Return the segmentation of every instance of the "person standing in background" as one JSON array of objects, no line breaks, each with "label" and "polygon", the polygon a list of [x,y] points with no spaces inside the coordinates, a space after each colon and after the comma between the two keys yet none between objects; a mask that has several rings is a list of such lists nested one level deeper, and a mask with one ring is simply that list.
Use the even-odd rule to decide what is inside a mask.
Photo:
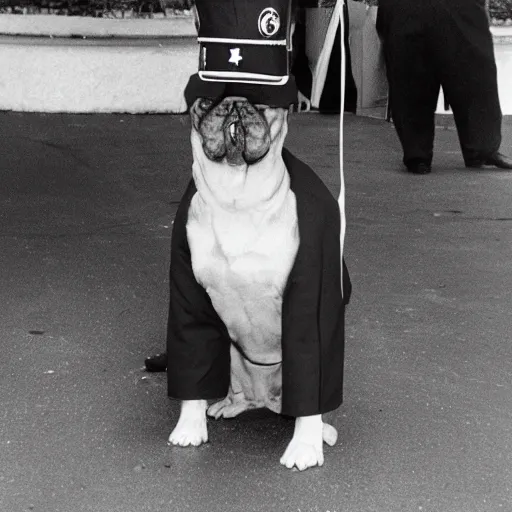
[{"label": "person standing in background", "polygon": [[497,75],[492,36],[490,29],[485,0],[380,0],[377,21],[377,29],[383,42],[389,86],[389,98],[392,118],[403,149],[403,161],[408,171],[417,174],[428,174],[431,170],[435,129],[435,112],[441,85],[446,99],[452,108],[465,165],[469,168],[479,168],[491,166],[503,169],[512,169],[512,159],[500,153],[502,115],[498,96]]},{"label": "person standing in background", "polygon": [[323,90],[319,105],[319,109],[321,113],[340,113],[341,87],[341,65],[345,66],[345,94],[344,111],[356,114],[357,104],[357,89],[352,71],[352,64],[349,37],[349,14],[346,2],[343,2],[344,43],[345,55],[341,56],[341,23],[338,24],[330,58]]},{"label": "person standing in background", "polygon": [[[320,73],[323,77],[319,99],[314,105],[322,114],[339,114],[341,109],[341,86],[342,66],[345,66],[345,93],[344,112],[356,113],[358,93],[352,70],[350,46],[349,41],[349,13],[346,3],[342,0],[297,0],[295,31],[293,42],[293,63],[291,71],[295,78],[300,91],[305,97],[312,100],[313,84]],[[327,51],[329,56],[324,69],[319,69],[318,64],[308,61],[306,38],[313,36],[311,27],[307,28],[305,10],[320,9],[333,13],[337,2],[342,10],[344,27],[344,55],[341,54],[341,24],[334,19],[327,23],[334,22],[337,26],[332,38],[327,37],[321,42],[322,52]]]}]

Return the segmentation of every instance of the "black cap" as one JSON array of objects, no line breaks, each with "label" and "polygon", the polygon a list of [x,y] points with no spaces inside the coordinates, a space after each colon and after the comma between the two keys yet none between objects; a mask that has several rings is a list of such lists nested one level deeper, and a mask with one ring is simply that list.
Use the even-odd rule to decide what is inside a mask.
[{"label": "black cap", "polygon": [[289,80],[291,36],[292,0],[195,0],[199,19],[198,40],[200,45],[199,68],[199,77],[206,81],[213,81],[247,83],[256,83],[262,85],[283,85]]}]

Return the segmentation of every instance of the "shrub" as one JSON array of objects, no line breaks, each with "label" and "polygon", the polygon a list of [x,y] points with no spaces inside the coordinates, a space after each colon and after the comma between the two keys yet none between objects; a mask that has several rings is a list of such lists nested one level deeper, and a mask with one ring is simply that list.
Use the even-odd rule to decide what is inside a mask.
[{"label": "shrub", "polygon": [[[168,10],[172,12],[182,12],[190,9],[195,0],[0,0],[0,12],[10,12],[16,14],[50,12],[60,14],[94,16],[114,15],[121,13],[130,13],[135,16],[156,12],[164,12]],[[512,0],[489,0],[489,13],[493,24],[512,24]],[[300,0],[306,5],[321,5],[328,6],[333,4],[335,0]],[[378,0],[354,0],[371,5],[378,5]],[[410,0],[414,1],[424,1],[422,0]]]},{"label": "shrub", "polygon": [[181,13],[190,10],[193,0],[0,0],[0,13],[25,14],[54,14],[99,17],[146,17],[151,16],[155,13]]},{"label": "shrub", "polygon": [[512,23],[512,0],[491,0],[489,6],[489,12],[492,22],[503,22],[509,19]]},{"label": "shrub", "polygon": [[[500,24],[510,19],[509,23],[512,24],[512,0],[489,0],[489,14],[492,22]],[[378,0],[354,0],[359,2],[363,2],[369,5],[378,5]],[[415,0],[420,1],[422,0]]]}]

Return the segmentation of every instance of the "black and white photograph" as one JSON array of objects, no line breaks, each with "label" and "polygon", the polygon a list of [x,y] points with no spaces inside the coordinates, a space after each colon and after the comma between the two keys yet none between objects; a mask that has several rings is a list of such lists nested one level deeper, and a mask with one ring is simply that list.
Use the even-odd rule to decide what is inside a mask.
[{"label": "black and white photograph", "polygon": [[512,0],[0,0],[0,512],[512,512]]}]

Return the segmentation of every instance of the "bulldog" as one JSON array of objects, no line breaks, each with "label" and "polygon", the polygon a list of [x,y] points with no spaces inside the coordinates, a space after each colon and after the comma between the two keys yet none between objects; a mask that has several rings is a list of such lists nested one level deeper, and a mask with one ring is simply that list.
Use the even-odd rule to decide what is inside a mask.
[{"label": "bulldog", "polygon": [[340,405],[343,372],[344,306],[347,301],[342,295],[339,238],[340,215],[337,203],[314,172],[283,148],[288,128],[288,109],[251,103],[246,97],[229,96],[218,100],[199,98],[191,106],[192,179],[179,207],[174,224],[171,248],[171,300],[169,322],[167,370],[170,396],[181,400],[180,417],[169,437],[169,445],[198,446],[208,441],[207,418],[232,418],[249,409],[262,408],[296,417],[293,436],[280,460],[281,465],[302,470],[324,464],[323,443],[333,446],[337,440],[337,429],[323,421],[322,415]]}]

